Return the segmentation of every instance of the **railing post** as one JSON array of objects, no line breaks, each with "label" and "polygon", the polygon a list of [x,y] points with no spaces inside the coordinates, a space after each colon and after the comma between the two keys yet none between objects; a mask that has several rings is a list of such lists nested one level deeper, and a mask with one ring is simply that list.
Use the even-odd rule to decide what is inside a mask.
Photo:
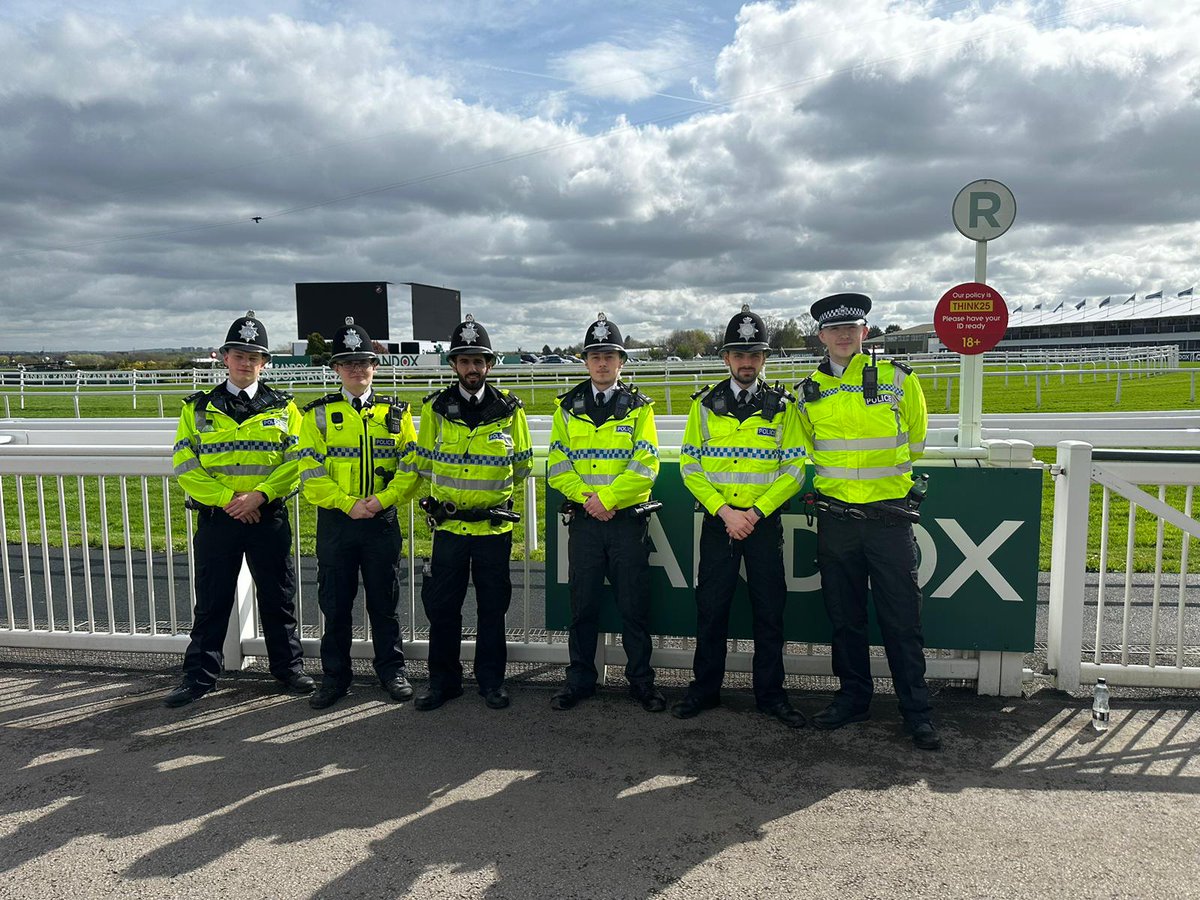
[{"label": "railing post", "polygon": [[1062,690],[1073,690],[1079,687],[1081,666],[1084,589],[1089,518],[1090,487],[1092,482],[1091,445],[1080,441],[1063,441],[1058,444],[1055,472],[1056,480],[1054,491],[1047,653],[1047,666],[1054,678],[1056,687]]},{"label": "railing post", "polygon": [[255,604],[255,592],[253,580],[247,564],[244,560],[238,576],[234,609],[230,619],[223,647],[224,661],[224,669],[228,671],[242,670],[249,664],[243,652],[243,642],[255,638],[254,612]]}]

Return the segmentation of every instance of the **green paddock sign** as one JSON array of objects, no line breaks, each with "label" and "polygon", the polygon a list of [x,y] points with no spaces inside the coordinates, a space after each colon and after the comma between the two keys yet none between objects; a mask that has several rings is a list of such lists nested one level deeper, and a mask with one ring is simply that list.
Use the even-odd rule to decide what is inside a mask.
[{"label": "green paddock sign", "polygon": [[[922,615],[926,645],[932,648],[1026,652],[1033,649],[1039,555],[1042,477],[1039,469],[939,468],[929,468],[929,491],[915,530],[920,556],[918,576],[924,599]],[[702,516],[682,481],[677,462],[664,462],[652,493],[665,507],[650,520],[652,597],[651,630],[657,635],[694,636],[696,627],[694,595],[697,550]],[[785,567],[788,589],[784,634],[789,641],[829,643],[830,625],[824,610],[817,567],[815,525],[809,525],[798,494],[783,513]],[[557,492],[547,488],[545,501],[547,562],[546,623],[550,629],[567,629],[570,621],[566,527],[557,512],[564,498]],[[749,604],[743,572],[731,615],[730,636],[747,640],[752,636]],[[611,599],[602,613],[602,631],[620,632],[620,618]],[[873,643],[881,643],[872,615]]]}]

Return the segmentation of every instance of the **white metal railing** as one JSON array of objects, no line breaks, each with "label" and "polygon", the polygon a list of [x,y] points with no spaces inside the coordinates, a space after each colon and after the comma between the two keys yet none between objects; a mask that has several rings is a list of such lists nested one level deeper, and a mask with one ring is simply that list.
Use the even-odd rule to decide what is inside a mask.
[{"label": "white metal railing", "polygon": [[[194,604],[193,514],[182,507],[183,495],[171,475],[170,436],[147,446],[120,443],[120,430],[64,432],[46,423],[24,422],[23,442],[0,445],[0,535],[7,535],[9,522],[16,521],[21,540],[0,552],[3,598],[0,645],[57,649],[130,650],[183,653]],[[509,657],[513,662],[567,663],[566,633],[545,629],[541,591],[534,591],[531,558],[539,543],[537,476],[525,482],[525,557],[514,565],[514,606],[509,615]],[[929,677],[974,680],[983,694],[1018,694],[1023,676],[1022,653],[930,651]],[[293,497],[291,507],[298,586],[297,613],[305,656],[318,657],[322,623],[315,595],[315,559],[301,551],[315,535],[315,510]],[[252,579],[244,566],[225,648],[227,668],[238,668],[248,657],[266,654],[256,616]],[[930,447],[926,458],[929,465],[1032,466],[1032,445],[1022,441],[997,439],[984,448]],[[427,658],[427,624],[415,594],[419,563],[414,552],[415,511],[408,508],[407,602],[401,604],[407,654],[414,659]],[[832,674],[827,647],[806,644],[789,645],[784,667],[791,674]],[[654,665],[665,667],[690,667],[692,640],[655,637]],[[351,649],[355,657],[370,658],[372,651],[364,605],[354,612],[359,634]],[[752,671],[750,642],[733,641],[727,665],[730,671]],[[625,659],[610,635],[599,648],[600,663],[617,666]],[[545,440],[534,458],[544,476]],[[886,675],[886,660],[872,661],[879,675]],[[473,642],[464,642],[463,657],[472,658]],[[666,458],[678,452],[664,441]]]},{"label": "white metal railing", "polygon": [[[1058,445],[1051,571],[1047,664],[1061,689],[1072,689],[1101,677],[1116,685],[1200,688],[1200,640],[1194,635],[1200,623],[1200,576],[1189,574],[1190,542],[1200,536],[1200,524],[1193,516],[1194,489],[1200,481],[1200,451],[1132,451],[1096,450],[1082,441],[1064,441]],[[1153,574],[1147,583],[1134,576],[1137,528],[1153,526],[1155,535]],[[1179,565],[1174,573],[1164,573],[1164,548],[1169,537],[1179,541]],[[1091,516],[1099,493],[1100,528],[1092,528]],[[1096,559],[1096,577],[1088,577],[1088,558]],[[1141,486],[1154,486],[1153,494]],[[1114,550],[1114,531],[1119,543]]]}]

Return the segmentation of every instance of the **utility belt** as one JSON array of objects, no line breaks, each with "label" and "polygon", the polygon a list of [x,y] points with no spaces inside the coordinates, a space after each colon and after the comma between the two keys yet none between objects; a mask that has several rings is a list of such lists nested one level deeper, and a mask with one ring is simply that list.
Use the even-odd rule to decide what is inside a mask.
[{"label": "utility belt", "polygon": [[[662,501],[656,500],[648,500],[635,505],[615,510],[611,522],[623,519],[640,519],[647,518],[661,509],[663,505]],[[568,525],[577,514],[581,518],[594,518],[587,511],[584,505],[575,501],[565,500],[561,506],[559,512],[564,525]]]},{"label": "utility belt", "polygon": [[805,494],[803,500],[806,517],[810,527],[818,513],[825,513],[834,518],[844,520],[880,520],[894,522],[902,521],[912,523],[920,522],[919,506],[924,501],[924,483],[922,482],[919,490],[916,486],[904,498],[875,501],[868,503],[852,503],[815,492]]},{"label": "utility belt", "polygon": [[504,522],[519,523],[522,516],[512,510],[513,503],[510,499],[504,505],[495,507],[466,509],[458,507],[453,501],[438,501],[431,497],[424,497],[419,502],[420,507],[426,512],[428,525],[432,529],[447,521],[479,522],[487,520],[494,528]]}]

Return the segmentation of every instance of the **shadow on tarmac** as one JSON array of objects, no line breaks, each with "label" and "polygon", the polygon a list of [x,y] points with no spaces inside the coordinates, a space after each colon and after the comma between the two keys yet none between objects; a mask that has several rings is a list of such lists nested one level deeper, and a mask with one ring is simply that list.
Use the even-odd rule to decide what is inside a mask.
[{"label": "shadow on tarmac", "polygon": [[[871,721],[830,733],[789,730],[756,712],[749,694],[727,692],[724,706],[688,722],[646,713],[622,693],[607,691],[568,713],[551,712],[547,687],[512,681],[513,707],[490,712],[472,692],[431,714],[391,702],[374,686],[359,680],[349,696],[329,710],[313,712],[304,699],[277,693],[272,681],[245,675],[223,678],[219,690],[184,710],[167,710],[160,701],[175,675],[0,665],[0,872],[18,896],[34,896],[52,870],[90,881],[96,895],[143,881],[146,896],[239,890],[247,895],[343,897],[460,894],[491,897],[642,897],[675,885],[699,866],[716,865],[705,877],[719,884],[726,850],[753,848],[764,885],[802,875],[804,856],[819,865],[820,836],[778,831],[772,823],[825,804],[830,838],[853,858],[855,836],[837,824],[867,797],[907,788],[947,796],[986,791],[1166,793],[1187,798],[1200,792],[1200,719],[1195,699],[1171,697],[1116,711],[1110,732],[1093,734],[1087,702],[1049,689],[1020,700],[978,697],[964,689],[943,688],[936,701],[947,749],[923,754],[905,740],[890,696],[877,696]],[[911,841],[914,858],[927,851],[929,833],[904,818],[917,793],[903,791],[892,805],[895,822],[856,840]],[[810,714],[824,705],[824,697],[796,692],[794,702]]]}]

